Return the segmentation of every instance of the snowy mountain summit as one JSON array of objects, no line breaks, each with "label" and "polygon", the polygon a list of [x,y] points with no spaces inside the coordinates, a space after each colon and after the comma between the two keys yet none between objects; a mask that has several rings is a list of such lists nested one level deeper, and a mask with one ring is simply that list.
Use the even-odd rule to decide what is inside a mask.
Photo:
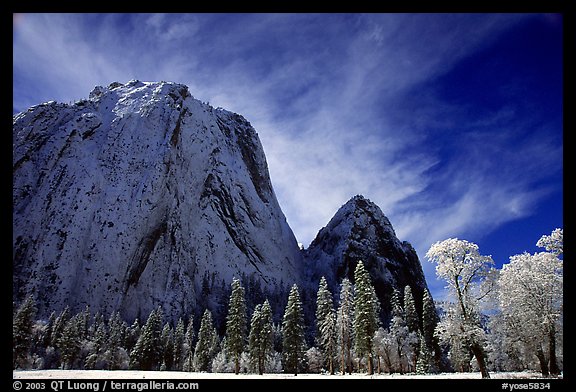
[{"label": "snowy mountain summit", "polygon": [[260,301],[269,293],[285,293],[293,283],[315,290],[321,275],[326,276],[334,293],[343,276],[352,278],[356,262],[363,260],[373,280],[386,315],[392,289],[410,285],[418,299],[426,285],[417,255],[409,244],[398,240],[389,221],[375,204],[360,196],[355,197],[342,207],[305,252],[301,251],[278,203],[270,180],[265,156],[258,135],[249,122],[240,115],[212,107],[192,97],[186,86],[176,83],[131,81],[95,87],[87,99],[69,105],[52,101],[32,107],[13,117],[13,301],[17,303],[30,293],[34,294],[41,318],[70,306],[72,312],[78,312],[89,306],[91,313],[119,311],[124,319],[144,318],[160,305],[166,317],[173,320],[194,313],[198,316],[207,306],[222,318],[226,309],[226,291],[235,276],[252,283],[246,288]]},{"label": "snowy mountain summit", "polygon": [[385,320],[389,318],[391,310],[391,298],[394,288],[402,294],[406,285],[410,286],[416,300],[420,307],[423,292],[427,287],[423,271],[416,252],[408,242],[402,242],[398,239],[390,222],[377,205],[360,195],[352,198],[338,210],[327,226],[320,231],[304,254],[308,267],[309,278],[315,285],[323,275],[333,292],[338,292],[337,286],[345,276],[354,282],[354,271],[359,260],[362,260],[372,279],[376,293],[382,306],[382,318]]},{"label": "snowy mountain summit", "polygon": [[191,96],[186,85],[132,81],[126,84],[114,83],[107,87],[95,87],[88,98],[72,105],[50,102],[33,107],[13,118],[13,300],[19,300],[29,293],[35,293],[42,314],[68,305],[77,312],[88,305],[94,313],[99,310],[107,314],[118,309],[125,318],[145,317],[160,304],[168,317],[188,314],[198,304],[203,277],[209,276],[213,282],[228,282],[242,274],[253,276],[267,287],[301,281],[302,257],[295,238],[279,206],[270,181],[266,160],[257,133],[242,116],[204,104]]}]

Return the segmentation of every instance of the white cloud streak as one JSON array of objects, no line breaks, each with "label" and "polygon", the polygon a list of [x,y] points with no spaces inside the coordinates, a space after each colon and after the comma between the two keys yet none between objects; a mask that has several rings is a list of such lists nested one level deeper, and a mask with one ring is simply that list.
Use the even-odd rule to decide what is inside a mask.
[{"label": "white cloud streak", "polygon": [[[426,144],[431,138],[423,130],[451,108],[431,95],[428,100],[433,102],[408,121],[398,121],[407,92],[418,94],[420,85],[450,70],[460,60],[495,40],[503,31],[526,17],[517,15],[287,15],[96,15],[26,15],[14,30],[14,107],[20,109],[50,99],[65,101],[85,97],[94,86],[131,80],[169,80],[187,84],[195,97],[244,115],[258,130],[267,155],[272,180],[281,205],[299,241],[307,245],[343,203],[356,194],[363,194],[376,202],[391,219],[400,238],[413,242],[421,258],[433,241],[490,229],[526,214],[549,189],[533,189],[531,180],[518,174],[518,166],[544,161],[550,170],[558,170],[557,147],[532,142],[507,152],[511,167],[492,174],[495,169],[486,158],[490,154],[502,154],[501,146],[509,147],[510,140],[494,140],[494,133],[468,132],[464,153],[445,163],[439,150]],[[496,116],[475,127],[485,130],[503,124]],[[434,270],[423,262],[428,277]]]}]

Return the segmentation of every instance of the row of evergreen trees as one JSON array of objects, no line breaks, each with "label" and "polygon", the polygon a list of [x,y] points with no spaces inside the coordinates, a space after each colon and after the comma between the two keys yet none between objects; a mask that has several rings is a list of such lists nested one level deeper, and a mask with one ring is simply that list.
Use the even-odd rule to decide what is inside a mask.
[{"label": "row of evergreen trees", "polygon": [[224,337],[219,336],[210,310],[206,309],[202,316],[197,335],[192,315],[186,324],[181,318],[175,326],[163,322],[163,313],[160,307],[152,311],[144,325],[140,325],[138,319],[130,326],[115,312],[107,321],[100,313],[92,318],[88,309],[72,316],[68,308],[58,315],[52,314],[47,322],[35,321],[35,305],[32,297],[27,298],[16,311],[13,318],[13,368],[121,369],[234,372],[284,372],[296,374],[300,372],[342,372],[365,371],[372,375],[375,371],[428,373],[447,368],[434,333],[438,318],[434,304],[428,292],[424,292],[422,318],[418,314],[411,289],[407,285],[402,296],[397,290],[392,296],[393,310],[389,328],[382,328],[378,315],[380,306],[369,275],[362,262],[358,262],[354,275],[355,285],[345,278],[341,285],[338,308],[325,280],[321,279],[316,297],[315,338],[311,347],[307,344],[303,308],[298,287],[292,285],[281,323],[275,323],[271,306],[267,299],[255,306],[252,315],[248,318],[244,286],[235,278],[231,286]]}]

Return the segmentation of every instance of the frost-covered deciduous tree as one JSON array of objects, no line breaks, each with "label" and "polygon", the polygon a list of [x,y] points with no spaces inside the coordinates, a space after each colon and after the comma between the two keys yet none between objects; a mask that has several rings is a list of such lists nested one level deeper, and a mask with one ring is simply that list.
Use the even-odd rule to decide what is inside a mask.
[{"label": "frost-covered deciduous tree", "polygon": [[[392,317],[388,329],[377,334],[380,341],[377,342],[379,350],[384,359],[384,363],[390,373],[398,372],[402,374],[410,370],[411,365],[415,367],[415,362],[413,349],[418,341],[417,331],[411,332],[406,321],[406,312],[402,304],[400,293],[397,289],[394,289],[391,297],[392,309]],[[410,302],[411,292],[408,297],[408,302]],[[409,308],[413,305],[408,305]]]},{"label": "frost-covered deciduous tree", "polygon": [[[537,246],[543,247],[548,251],[560,258],[563,253],[563,229],[557,228],[552,232],[550,236],[545,235],[541,237],[537,243]],[[550,372],[554,375],[558,375],[560,372],[557,362],[556,353],[556,326],[562,326],[561,313],[557,320],[557,323],[552,323],[549,330],[549,342],[550,364]],[[561,294],[560,301],[560,313],[562,310],[562,298],[563,294]],[[560,330],[560,338],[562,341],[562,333]]]},{"label": "frost-covered deciduous tree", "polygon": [[[226,344],[227,344],[225,336],[222,340],[221,345],[222,349],[217,353],[212,361],[212,366],[211,370],[215,373],[234,373],[236,365],[234,360],[227,355]],[[250,362],[249,354],[244,351],[240,357],[239,366],[239,372],[243,373],[247,373],[251,367]]]},{"label": "frost-covered deciduous tree", "polygon": [[227,354],[234,360],[235,366],[235,374],[238,374],[240,370],[240,359],[245,347],[247,331],[246,320],[246,314],[245,291],[239,280],[235,278],[232,282],[232,291],[230,297],[228,311],[228,315],[226,319],[226,346]]},{"label": "frost-covered deciduous tree", "polygon": [[383,368],[382,361],[390,373],[391,366],[390,346],[386,340],[388,336],[387,332],[382,326],[375,332],[373,340],[374,352],[376,356],[377,369],[377,373],[380,374]]},{"label": "frost-covered deciduous tree", "polygon": [[409,368],[414,361],[412,356],[413,354],[412,347],[416,344],[417,340],[416,332],[410,332],[404,318],[399,314],[393,316],[392,320],[390,324],[388,334],[393,348],[394,358],[392,361],[393,368],[401,374],[403,374],[410,369]]},{"label": "frost-covered deciduous tree", "polygon": [[355,344],[356,351],[360,358],[365,357],[367,364],[367,371],[369,375],[373,375],[373,338],[378,326],[378,309],[376,301],[376,297],[369,273],[365,269],[362,261],[359,261],[354,272],[355,286],[354,311],[354,322]]},{"label": "frost-covered deciduous tree", "polygon": [[308,366],[308,372],[313,373],[319,373],[322,371],[323,365],[325,361],[324,355],[322,353],[317,347],[311,347],[306,351],[305,355]]},{"label": "frost-covered deciduous tree", "polygon": [[469,342],[471,340],[470,336],[477,340],[484,339],[484,332],[480,326],[473,324],[462,328],[462,317],[460,311],[457,307],[451,306],[446,308],[442,319],[438,324],[435,331],[435,335],[441,343],[449,348],[448,356],[453,367],[456,371],[463,372],[471,372],[470,362],[473,357]]},{"label": "frost-covered deciduous tree", "polygon": [[490,378],[486,361],[487,357],[485,350],[486,339],[485,334],[480,324],[480,315],[479,302],[489,293],[490,289],[483,286],[483,281],[491,274],[492,257],[480,255],[477,244],[455,238],[452,238],[433,244],[426,254],[426,258],[431,262],[436,264],[436,275],[447,282],[447,286],[455,301],[453,304],[452,317],[444,319],[439,325],[441,338],[451,340],[451,333],[457,333],[463,343],[474,355],[483,378]]},{"label": "frost-covered deciduous tree", "polygon": [[293,284],[288,297],[288,302],[285,309],[282,326],[282,340],[284,364],[284,371],[293,373],[297,375],[304,362],[306,347],[304,330],[304,319],[301,301],[297,285]]},{"label": "frost-covered deciduous tree", "polygon": [[226,335],[222,340],[222,345],[224,348],[217,353],[212,361],[211,367],[211,371],[215,373],[233,373],[235,365],[230,359],[227,352],[226,348],[227,344],[227,340]]},{"label": "frost-covered deciduous tree", "polygon": [[389,373],[393,373],[397,371],[398,366],[396,345],[394,337],[390,334],[389,330],[382,327],[380,327],[376,332],[374,336],[374,351],[377,357],[378,372],[381,372],[383,368]]},{"label": "frost-covered deciduous tree", "polygon": [[319,284],[319,288],[317,294],[316,325],[317,329],[316,340],[320,348],[324,360],[324,364],[327,364],[330,374],[334,375],[334,358],[336,354],[337,343],[336,314],[333,304],[332,293],[329,291],[326,279],[322,277]]},{"label": "frost-covered deciduous tree", "polygon": [[[489,338],[490,350],[489,348],[490,361],[492,368],[496,371],[520,371],[530,369],[541,369],[542,362],[538,363],[541,358],[547,370],[547,365],[542,344],[546,342],[538,341],[533,341],[533,333],[516,322],[509,319],[500,311],[491,315],[488,325],[490,331]],[[536,346],[540,348],[540,355],[534,356]]]},{"label": "frost-covered deciduous tree", "polygon": [[[534,354],[538,357],[543,375],[549,373],[553,375],[559,374],[559,369],[556,357],[556,344],[559,322],[562,316],[563,281],[563,263],[558,257],[558,248],[552,248],[554,252],[542,252],[533,254],[525,253],[510,257],[510,263],[504,265],[500,273],[499,282],[499,296],[502,313],[510,333],[522,338],[525,343],[532,348]],[[543,347],[542,342],[548,342],[548,347]],[[545,358],[546,348],[550,359]]]},{"label": "frost-covered deciduous tree", "polygon": [[338,341],[340,352],[340,366],[341,374],[345,374],[347,369],[350,375],[352,372],[352,358],[351,354],[353,338],[354,300],[354,287],[351,283],[348,278],[344,278],[341,283],[340,296],[340,303],[337,312],[337,325]]},{"label": "frost-covered deciduous tree", "polygon": [[543,235],[538,241],[536,245],[539,247],[544,248],[549,252],[559,256],[563,253],[563,229],[559,228],[555,228],[550,235]]}]

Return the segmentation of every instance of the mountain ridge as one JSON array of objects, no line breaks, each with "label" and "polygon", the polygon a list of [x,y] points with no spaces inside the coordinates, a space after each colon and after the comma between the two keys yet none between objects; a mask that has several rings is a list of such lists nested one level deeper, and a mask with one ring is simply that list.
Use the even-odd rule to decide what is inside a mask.
[{"label": "mountain ridge", "polygon": [[[185,85],[169,82],[143,82],[135,80],[124,84],[115,82],[106,87],[96,86],[86,98],[70,105],[52,101],[35,106],[13,116],[13,301],[17,302],[30,293],[37,295],[40,313],[45,315],[69,306],[76,312],[88,305],[93,312],[109,313],[119,310],[125,319],[141,318],[159,305],[171,319],[193,313],[199,316],[205,307],[222,316],[226,306],[214,293],[222,296],[233,277],[241,277],[254,283],[260,299],[263,291],[280,293],[293,283],[308,287],[311,293],[321,274],[326,275],[334,294],[342,277],[352,278],[354,265],[362,258],[373,279],[381,302],[389,299],[390,289],[410,284],[418,297],[427,286],[415,251],[408,243],[399,241],[389,220],[374,203],[360,195],[353,197],[339,209],[306,250],[301,251],[277,200],[269,174],[265,155],[257,133],[245,117],[220,108],[216,109],[194,98]],[[386,318],[389,312],[385,305],[382,316]]]}]

